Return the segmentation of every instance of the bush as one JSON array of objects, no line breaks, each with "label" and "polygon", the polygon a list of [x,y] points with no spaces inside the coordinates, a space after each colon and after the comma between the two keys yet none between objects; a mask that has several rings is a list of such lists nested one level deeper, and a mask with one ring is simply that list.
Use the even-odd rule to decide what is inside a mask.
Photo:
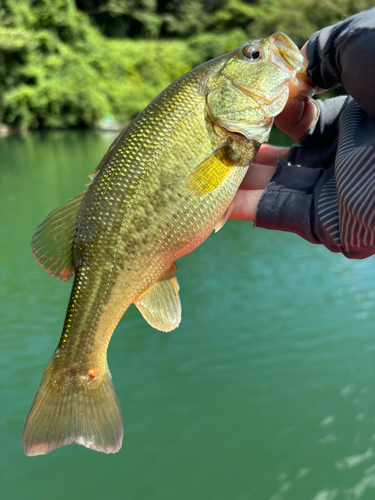
[{"label": "bush", "polygon": [[129,121],[169,84],[184,73],[202,62],[231,50],[248,39],[267,36],[276,31],[284,31],[300,45],[316,30],[360,10],[370,7],[373,0],[328,0],[323,4],[315,0],[261,0],[249,3],[242,0],[172,0],[165,2],[153,0],[77,0],[77,4],[73,0],[1,0],[0,8],[0,122],[31,128],[63,128],[77,126],[93,126],[108,113],[123,122]]},{"label": "bush", "polygon": [[[0,121],[24,127],[36,128],[40,127],[57,128],[83,125],[92,126],[107,113],[111,113],[123,121],[129,121],[170,83],[199,62],[188,50],[184,41],[157,41],[112,40],[106,38],[95,28],[90,25],[88,17],[74,8],[74,3],[62,0],[53,4],[55,8],[48,10],[45,2],[40,2],[39,12],[25,9],[22,15],[14,16],[19,26],[0,26],[0,84],[2,88],[0,99]],[[55,7],[60,3],[60,10]]]}]

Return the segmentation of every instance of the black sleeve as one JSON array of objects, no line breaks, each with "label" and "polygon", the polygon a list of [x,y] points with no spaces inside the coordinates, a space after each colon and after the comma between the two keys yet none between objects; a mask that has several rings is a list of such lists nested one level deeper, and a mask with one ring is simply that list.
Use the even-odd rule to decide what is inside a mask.
[{"label": "black sleeve", "polygon": [[287,161],[279,157],[276,171],[259,201],[254,221],[254,226],[270,229],[292,232],[312,243],[323,244],[330,250],[334,252],[342,251],[330,231],[325,231],[321,221],[316,213],[315,201],[319,200],[319,195],[326,183],[333,201],[337,206],[337,195],[331,184],[334,176],[334,162],[337,144],[337,125],[343,109],[348,100],[347,96],[343,96],[323,101],[317,101],[319,118],[299,145],[291,146]]},{"label": "black sleeve", "polygon": [[314,233],[313,229],[314,217],[313,203],[314,195],[314,188],[316,184],[323,172],[323,168],[312,168],[293,165],[280,157],[278,161],[277,169],[275,173],[259,201],[254,222],[254,226],[269,229],[292,232],[312,243],[320,243],[319,239]]},{"label": "black sleeve", "polygon": [[375,96],[375,66],[372,62],[375,43],[375,8],[356,15],[340,23],[323,29],[312,36],[306,49],[309,61],[308,75],[315,84],[323,88],[331,88],[342,83],[350,95],[318,103],[319,118],[299,145],[291,148],[287,161],[279,158],[276,172],[263,194],[258,205],[254,222],[254,226],[296,233],[311,243],[321,243],[334,252],[340,252],[349,258],[364,258],[375,254]]},{"label": "black sleeve", "polygon": [[309,167],[294,164],[279,158],[275,174],[268,185],[259,201],[254,222],[254,226],[269,229],[273,229],[295,233],[310,242],[322,244],[332,252],[339,252],[351,259],[363,259],[375,254],[375,139],[363,145],[356,147],[341,156],[336,165],[326,169],[319,166],[319,162]]},{"label": "black sleeve", "polygon": [[[329,147],[334,141],[336,137],[338,121],[342,111],[348,99],[346,95],[324,100],[314,100],[317,107],[317,118],[308,132],[300,142],[301,149],[304,148],[311,148],[311,150],[318,147],[323,148]],[[295,156],[290,161],[296,161]],[[299,148],[299,146],[293,146],[293,148]]]},{"label": "black sleeve", "polygon": [[322,88],[327,89],[343,84],[347,91],[370,117],[375,118],[375,101],[374,97],[375,79],[374,51],[375,45],[375,8],[359,13],[335,25],[324,28],[312,35],[307,46],[307,57],[309,61],[307,73],[312,82]]}]

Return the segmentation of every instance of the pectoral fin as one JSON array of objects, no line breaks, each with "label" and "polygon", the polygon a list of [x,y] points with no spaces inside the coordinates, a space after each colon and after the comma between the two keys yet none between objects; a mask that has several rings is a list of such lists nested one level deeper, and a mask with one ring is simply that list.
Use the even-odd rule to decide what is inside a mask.
[{"label": "pectoral fin", "polygon": [[233,159],[232,155],[232,147],[225,145],[217,150],[209,157],[197,167],[187,180],[187,188],[200,197],[209,193],[222,184],[226,178],[231,172],[233,168],[239,163],[239,159]]},{"label": "pectoral fin", "polygon": [[38,227],[32,239],[31,245],[34,256],[40,265],[50,274],[55,278],[61,281],[65,281],[70,279],[74,272],[72,250],[72,244],[76,227],[78,214],[84,198],[86,190],[70,200],[68,203],[56,209],[48,215],[42,223]]},{"label": "pectoral fin", "polygon": [[174,266],[163,279],[153,285],[140,296],[136,299],[135,304],[145,319],[151,326],[161,331],[168,332],[178,327],[181,320],[181,305],[178,291],[179,291],[178,281],[174,275],[175,266]]}]

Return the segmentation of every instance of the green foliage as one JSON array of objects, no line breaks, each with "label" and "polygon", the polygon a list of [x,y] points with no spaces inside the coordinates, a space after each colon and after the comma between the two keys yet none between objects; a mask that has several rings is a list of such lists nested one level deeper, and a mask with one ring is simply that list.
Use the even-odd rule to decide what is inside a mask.
[{"label": "green foliage", "polygon": [[214,27],[217,20],[217,11],[225,6],[226,0],[145,0],[77,0],[78,8],[88,13],[91,19],[105,36],[112,37],[153,38],[162,37],[185,38],[196,35]]},{"label": "green foliage", "polygon": [[130,120],[170,83],[188,70],[204,61],[233,49],[247,39],[267,36],[276,31],[284,31],[300,45],[315,31],[359,11],[372,6],[373,0],[303,0],[119,0],[0,0],[0,122],[32,128],[44,127],[57,128],[76,126],[92,126],[108,112],[123,122]]},{"label": "green foliage", "polygon": [[12,22],[4,23],[0,27],[0,79],[2,90],[0,97],[0,121],[32,128],[43,127],[54,128],[94,124],[107,113],[112,113],[120,120],[129,121],[172,81],[199,63],[198,59],[186,50],[186,44],[181,41],[155,41],[111,40],[106,38],[90,25],[87,16],[74,8],[74,2],[61,0],[53,3],[50,10],[46,9],[46,1],[35,2],[33,6],[16,13]]},{"label": "green foliage", "polygon": [[315,31],[344,19],[362,10],[368,9],[374,6],[373,0],[326,0],[323,2],[319,0],[263,0],[258,3],[260,7],[254,18],[252,25],[248,27],[248,34],[252,37],[263,37],[265,33],[280,31],[284,32],[290,36],[297,45],[302,46]]}]

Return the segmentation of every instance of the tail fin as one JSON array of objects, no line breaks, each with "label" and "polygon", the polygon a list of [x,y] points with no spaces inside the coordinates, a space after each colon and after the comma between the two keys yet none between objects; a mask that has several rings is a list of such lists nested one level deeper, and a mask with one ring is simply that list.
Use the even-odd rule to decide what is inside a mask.
[{"label": "tail fin", "polygon": [[24,451],[26,455],[31,456],[46,454],[58,448],[75,442],[88,448],[105,453],[115,453],[121,448],[123,432],[121,409],[117,400],[109,370],[94,379],[82,380],[78,383],[57,384],[53,380],[49,363],[45,372],[26,421],[22,441]]}]

